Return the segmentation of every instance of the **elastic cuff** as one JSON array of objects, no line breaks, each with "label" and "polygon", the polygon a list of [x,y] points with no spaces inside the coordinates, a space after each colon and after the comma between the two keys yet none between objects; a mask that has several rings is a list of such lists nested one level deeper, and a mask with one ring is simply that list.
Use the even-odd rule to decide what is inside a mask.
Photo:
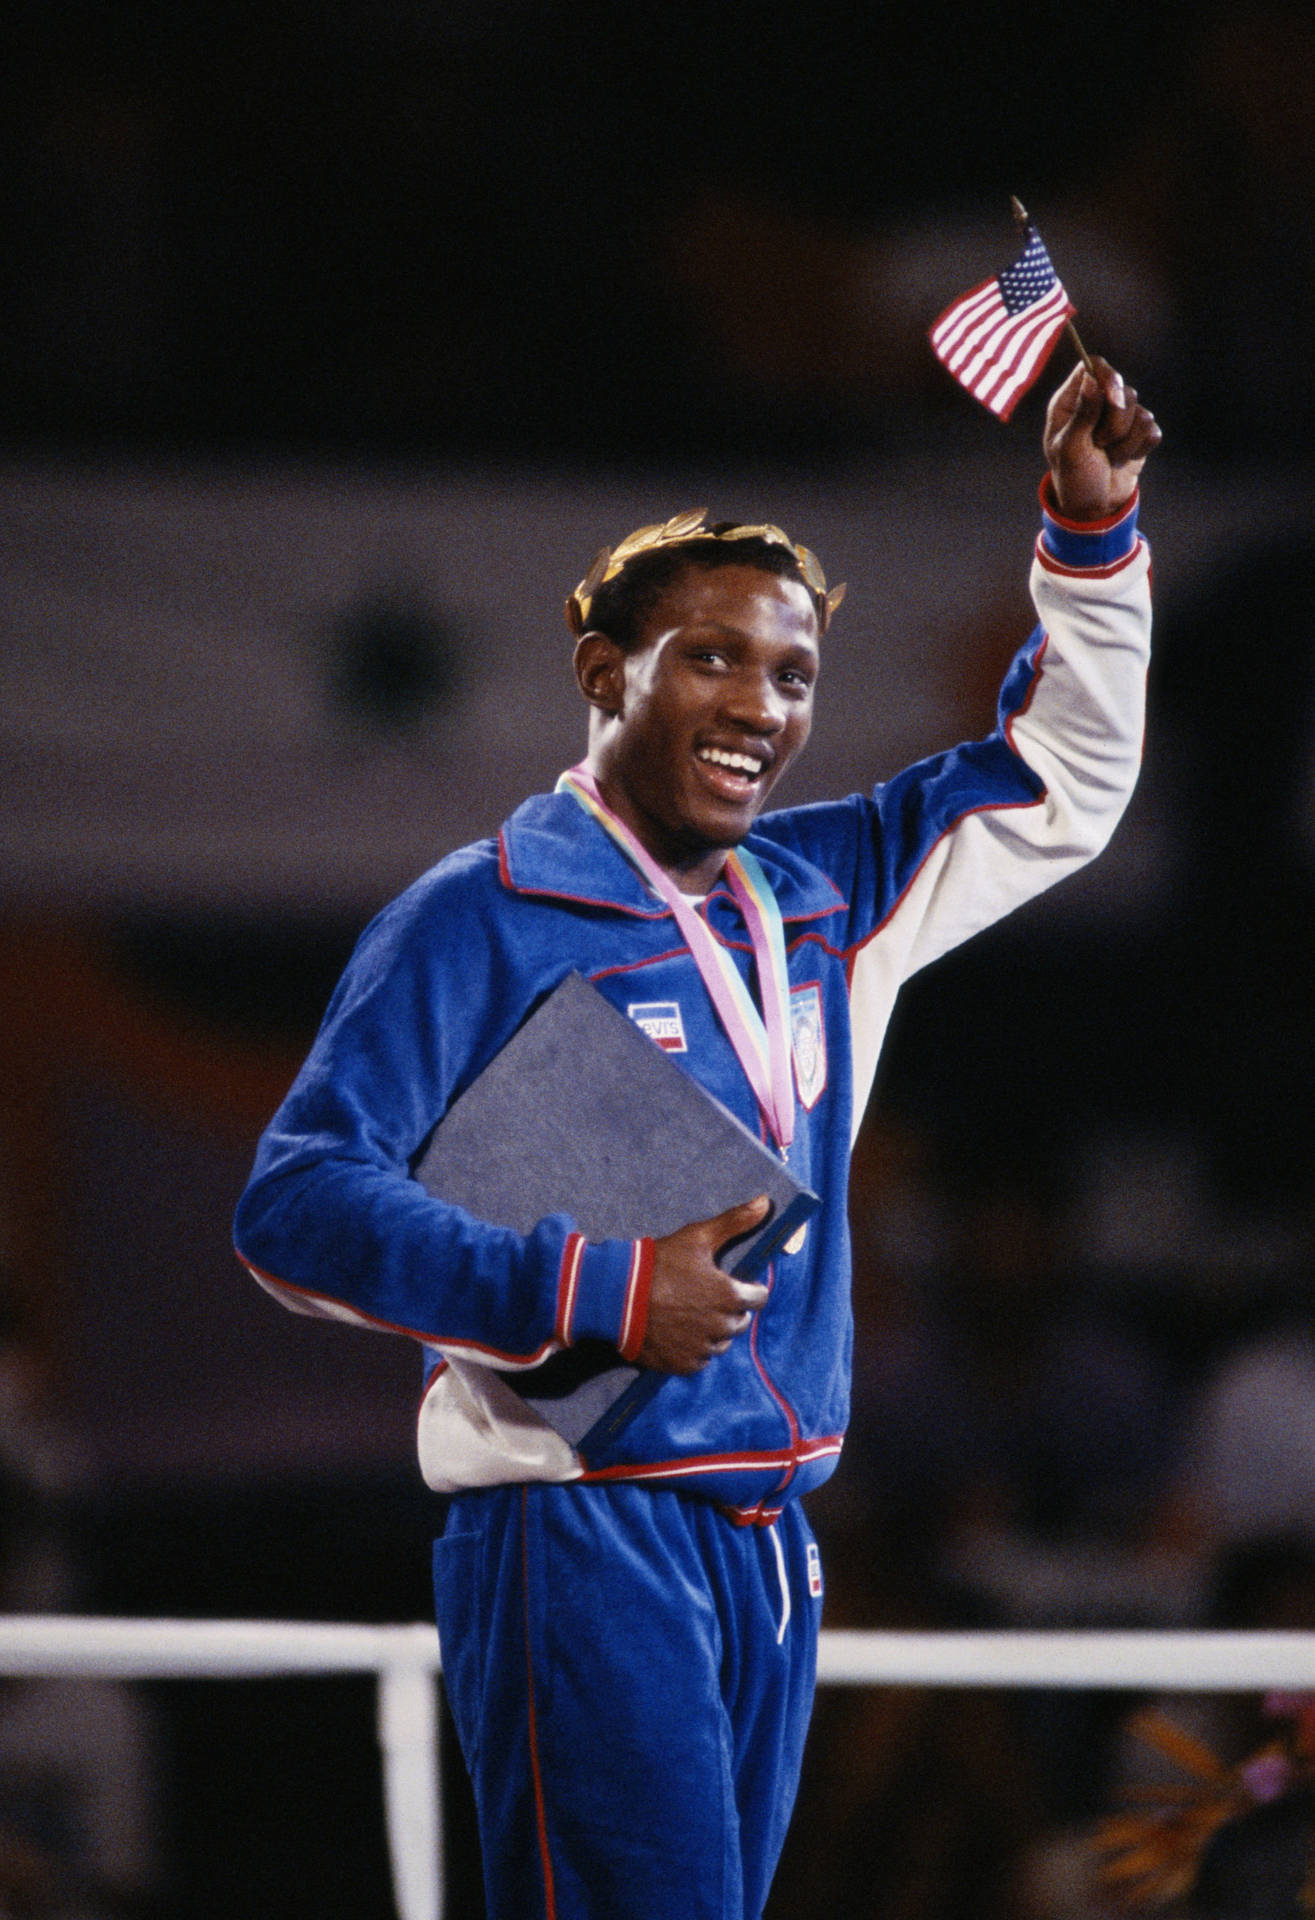
[{"label": "elastic cuff", "polygon": [[650,1238],[643,1238],[634,1242],[634,1254],[620,1339],[618,1345],[623,1358],[632,1364],[637,1361],[645,1336],[654,1261],[654,1241]]},{"label": "elastic cuff", "polygon": [[1054,499],[1051,474],[1047,473],[1040,484],[1039,492],[1043,521],[1039,545],[1041,557],[1053,559],[1064,570],[1100,572],[1107,571],[1128,559],[1136,549],[1139,492],[1135,490],[1131,498],[1117,514],[1099,520],[1081,521],[1066,518],[1060,511]]},{"label": "elastic cuff", "polygon": [[653,1260],[652,1240],[588,1242],[573,1233],[564,1248],[555,1338],[569,1346],[589,1337],[605,1340],[619,1349],[627,1359],[633,1359],[643,1341]]}]

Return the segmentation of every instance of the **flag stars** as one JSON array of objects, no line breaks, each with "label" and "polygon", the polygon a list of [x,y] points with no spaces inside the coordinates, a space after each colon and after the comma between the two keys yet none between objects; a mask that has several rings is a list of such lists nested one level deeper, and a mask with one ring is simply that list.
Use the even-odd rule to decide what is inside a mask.
[{"label": "flag stars", "polygon": [[1035,229],[1028,227],[1020,255],[998,275],[971,289],[948,307],[929,332],[937,357],[966,390],[1004,421],[1038,376],[1067,319],[1074,310]]}]

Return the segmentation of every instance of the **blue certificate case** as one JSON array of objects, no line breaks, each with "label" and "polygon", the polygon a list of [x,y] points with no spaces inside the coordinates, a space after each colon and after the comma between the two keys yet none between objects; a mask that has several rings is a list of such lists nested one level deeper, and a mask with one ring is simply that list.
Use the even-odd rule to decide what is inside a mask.
[{"label": "blue certificate case", "polygon": [[[500,1053],[439,1121],[412,1170],[428,1191],[483,1220],[524,1234],[549,1213],[567,1213],[588,1240],[656,1238],[765,1193],[773,1204],[764,1224],[720,1251],[719,1264],[737,1277],[754,1278],[820,1203],[785,1163],[580,975],[571,973],[545,998]],[[542,1418],[584,1453],[606,1443],[667,1377],[628,1365],[604,1342],[584,1341],[526,1372],[500,1372]]]}]

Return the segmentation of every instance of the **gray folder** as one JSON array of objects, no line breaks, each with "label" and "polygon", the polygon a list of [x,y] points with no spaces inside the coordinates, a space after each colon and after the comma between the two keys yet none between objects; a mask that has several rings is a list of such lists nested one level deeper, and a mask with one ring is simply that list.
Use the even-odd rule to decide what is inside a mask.
[{"label": "gray folder", "polygon": [[[547,1214],[567,1213],[589,1241],[659,1237],[765,1193],[773,1202],[765,1223],[720,1251],[718,1264],[738,1277],[757,1277],[775,1252],[818,1207],[818,1197],[794,1178],[786,1164],[579,974],[568,974],[436,1126],[413,1171],[429,1192],[492,1224],[527,1233]],[[574,1446],[584,1450],[610,1440],[666,1377],[625,1364],[613,1346],[587,1339],[530,1370],[499,1375]]]}]

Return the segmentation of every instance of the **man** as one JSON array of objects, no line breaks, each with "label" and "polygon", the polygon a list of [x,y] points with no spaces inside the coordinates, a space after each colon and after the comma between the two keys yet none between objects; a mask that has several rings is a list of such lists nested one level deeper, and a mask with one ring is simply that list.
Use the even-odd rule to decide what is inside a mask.
[{"label": "man", "polygon": [[[476,1790],[491,1920],[750,1920],[761,1913],[793,1800],[813,1686],[822,1578],[799,1498],[832,1472],[847,1417],[850,1328],[845,1202],[849,1152],[898,984],[913,971],[1091,857],[1107,840],[1137,777],[1149,619],[1148,556],[1136,532],[1136,478],[1160,430],[1106,363],[1075,372],[1052,399],[1044,438],[1050,470],[1032,585],[1042,624],[1012,666],[993,736],[912,768],[867,798],[761,816],[765,799],[808,739],[822,634],[836,603],[813,556],[773,528],[707,527],[697,514],[644,530],[598,560],[568,602],[578,684],[589,707],[588,757],[552,794],[527,801],[492,841],[453,854],[384,911],[362,939],[300,1077],[266,1134],[237,1221],[238,1251],[259,1280],[292,1307],[407,1332],[437,1351],[418,1422],[427,1482],[454,1496],[434,1567],[446,1683]],[[686,1069],[780,1152],[823,1205],[756,1286],[726,1276],[715,1253],[762,1216],[758,1200],[655,1241],[587,1243],[560,1214],[520,1237],[431,1199],[408,1174],[433,1125],[571,968],[636,1019],[660,1003]],[[607,1445],[582,1455],[534,1415],[508,1382],[588,1335],[668,1377]]]}]

